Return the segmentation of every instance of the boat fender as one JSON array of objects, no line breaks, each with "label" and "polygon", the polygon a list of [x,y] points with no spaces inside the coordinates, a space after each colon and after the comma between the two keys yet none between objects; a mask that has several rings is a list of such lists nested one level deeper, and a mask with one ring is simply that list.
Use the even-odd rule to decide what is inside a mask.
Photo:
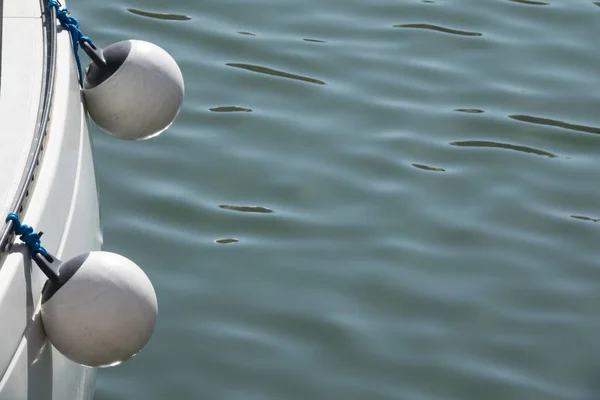
[{"label": "boat fender", "polygon": [[[49,279],[45,284],[42,294],[41,316],[44,329],[53,346],[63,355],[74,362],[91,367],[107,367],[117,365],[137,354],[148,342],[154,330],[158,311],[157,298],[151,282],[143,270],[132,261],[115,253],[100,251],[94,251],[70,259],[64,262],[53,260],[51,268],[57,270],[58,280]],[[38,265],[48,262],[48,258],[38,254],[33,258]]]},{"label": "boat fender", "polygon": [[85,253],[62,262],[49,253],[41,244],[41,235],[30,226],[22,224],[17,214],[9,213],[5,220],[10,230],[16,234],[29,250],[29,256],[48,278],[42,290],[41,301],[41,319],[47,336],[55,348],[71,361],[90,367],[107,367],[117,365],[137,354],[148,342],[155,328],[158,311],[157,297],[151,281],[139,266],[127,258],[111,252],[95,251]]},{"label": "boat fender", "polygon": [[87,110],[96,124],[108,134],[125,140],[142,140],[157,136],[169,128],[179,114],[184,99],[184,81],[180,68],[168,52],[153,43],[139,40],[128,40],[113,44],[102,49],[88,46],[86,42],[82,47],[92,58],[92,63],[86,68],[82,90]]},{"label": "boat fender", "polygon": [[[171,55],[155,44],[139,40],[127,40],[110,45],[103,49],[99,47],[79,29],[79,21],[56,0],[49,0],[47,7],[49,12],[59,20],[63,28],[69,31],[73,47],[73,52],[78,71],[78,76],[87,110],[90,116],[99,127],[110,135],[127,140],[142,140],[157,136],[169,128],[179,114],[183,102],[184,92],[184,82],[181,70]],[[83,75],[78,51],[80,47],[86,52],[92,61]]]}]

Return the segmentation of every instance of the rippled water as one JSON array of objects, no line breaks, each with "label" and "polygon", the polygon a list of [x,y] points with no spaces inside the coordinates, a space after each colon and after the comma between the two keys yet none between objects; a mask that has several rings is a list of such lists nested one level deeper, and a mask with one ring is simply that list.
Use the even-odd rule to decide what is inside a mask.
[{"label": "rippled water", "polygon": [[96,399],[512,399],[600,399],[600,224],[600,117],[600,6],[588,0],[418,0],[263,0],[248,2],[225,0],[138,0],[72,1],[68,4],[86,32],[102,46],[128,37],[156,41],[178,60],[186,80],[186,101],[178,121],[157,140],[136,143],[122,142],[94,131],[94,142],[107,250],[124,253],[145,267],[159,295],[160,313],[156,333],[144,352],[120,367],[99,372]]}]

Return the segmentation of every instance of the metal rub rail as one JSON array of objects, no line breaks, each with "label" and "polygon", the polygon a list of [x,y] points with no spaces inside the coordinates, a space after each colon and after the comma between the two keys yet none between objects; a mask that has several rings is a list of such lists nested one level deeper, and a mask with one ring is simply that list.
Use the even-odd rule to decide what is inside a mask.
[{"label": "metal rub rail", "polygon": [[[44,47],[44,63],[42,77],[42,88],[40,104],[35,130],[24,174],[19,184],[17,193],[9,212],[13,212],[21,216],[27,206],[29,197],[33,189],[35,182],[36,170],[40,163],[47,134],[47,130],[54,89],[54,83],[56,63],[57,37],[57,25],[56,12],[54,8],[48,9],[47,1],[41,0]],[[0,235],[0,258],[5,254],[13,240],[13,222],[9,221],[3,228]],[[0,216],[3,220],[5,216]]]}]

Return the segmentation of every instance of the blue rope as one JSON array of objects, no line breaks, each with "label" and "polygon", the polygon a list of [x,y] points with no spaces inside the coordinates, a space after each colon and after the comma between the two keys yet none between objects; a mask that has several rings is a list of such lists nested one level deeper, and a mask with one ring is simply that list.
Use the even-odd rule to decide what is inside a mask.
[{"label": "blue rope", "polygon": [[79,45],[85,42],[92,44],[92,40],[83,34],[79,28],[79,22],[75,17],[70,16],[67,8],[62,8],[60,3],[55,0],[50,0],[48,3],[48,9],[55,8],[57,17],[62,26],[70,32],[73,49],[78,70],[79,82],[81,86],[83,83],[83,77],[81,63],[78,52]]},{"label": "blue rope", "polygon": [[18,215],[14,213],[10,213],[6,218],[5,222],[13,221],[13,229],[16,234],[20,236],[21,241],[23,241],[29,249],[32,257],[39,253],[43,255],[43,256],[47,256],[48,254],[44,247],[41,246],[41,242],[40,238],[43,233],[36,233],[32,227],[21,223]]}]

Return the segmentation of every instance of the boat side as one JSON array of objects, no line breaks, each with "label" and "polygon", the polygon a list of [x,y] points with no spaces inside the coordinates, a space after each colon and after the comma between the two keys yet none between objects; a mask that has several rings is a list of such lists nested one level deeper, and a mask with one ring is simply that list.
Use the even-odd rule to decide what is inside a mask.
[{"label": "boat side", "polygon": [[[52,104],[43,142],[43,150],[33,162],[37,163],[33,180],[26,191],[26,206],[20,214],[24,222],[44,232],[43,246],[60,259],[66,259],[88,251],[101,249],[102,240],[96,184],[89,132],[89,122],[81,97],[69,34],[59,28],[56,38],[56,67],[53,72]],[[40,295],[46,278],[30,261],[26,252],[20,245],[13,245],[9,252],[3,255],[0,267],[0,339],[4,345],[0,347],[0,399],[92,399],[95,370],[71,362],[54,349],[45,336],[39,315]],[[55,40],[44,36],[44,25],[49,22],[36,0],[5,0],[4,9],[2,39],[4,44],[20,35],[19,27],[24,30],[37,24],[37,33],[31,34],[29,50],[36,52],[48,40]],[[3,45],[0,103],[11,90],[19,90],[7,83],[4,66],[20,62],[5,55]],[[34,77],[31,93],[37,92],[38,108],[44,103],[43,78]],[[30,114],[13,123],[25,130],[39,128],[39,124],[30,124]],[[26,159],[30,159],[34,133],[27,132],[31,137]],[[25,168],[22,162],[18,167],[23,177]],[[11,28],[7,18],[18,20]],[[19,194],[14,190],[9,196],[12,200]],[[38,73],[42,74],[43,67],[38,64]],[[6,15],[11,9],[15,16]],[[24,28],[22,20],[29,21]],[[40,55],[29,55],[34,58]]]}]

